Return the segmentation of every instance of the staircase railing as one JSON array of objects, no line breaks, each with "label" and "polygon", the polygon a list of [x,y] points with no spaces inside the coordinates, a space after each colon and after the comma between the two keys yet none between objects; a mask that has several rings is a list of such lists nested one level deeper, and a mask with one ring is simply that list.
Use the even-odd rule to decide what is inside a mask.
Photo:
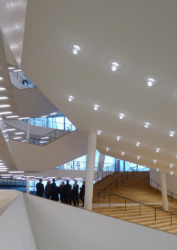
[{"label": "staircase railing", "polygon": [[113,185],[114,184],[116,184],[116,188],[118,188],[118,184],[120,180],[122,183],[123,184],[125,177],[128,181],[128,173],[132,173],[136,172],[131,169],[133,168],[130,168],[129,171],[125,172],[120,176],[115,179],[109,184],[104,188],[97,193],[98,200],[98,204],[99,202],[100,194],[103,193],[104,200],[105,198],[105,191],[108,189],[110,189],[110,193]]},{"label": "staircase railing", "polygon": [[96,183],[98,181],[109,175],[111,175],[116,172],[119,172],[115,170],[116,165],[114,164],[115,165],[110,165],[103,168],[102,170],[98,171],[94,174],[94,179]]},{"label": "staircase railing", "polygon": [[160,211],[168,213],[170,215],[170,219],[171,225],[172,227],[172,218],[173,214],[175,216],[177,216],[177,214],[169,211],[167,211],[163,209],[154,207],[150,205],[136,201],[129,198],[124,197],[116,194],[109,194],[109,207],[111,204],[111,196],[115,196],[119,198],[124,199],[124,207],[126,212],[127,210],[127,201],[133,202],[139,204],[139,216],[141,216],[141,212],[142,206],[150,207],[150,208],[154,209],[154,219],[156,222],[157,218],[157,211]]},{"label": "staircase railing", "polygon": [[[41,137],[37,138],[32,138],[32,137],[27,141],[30,143],[42,146],[47,144],[54,140],[59,138],[65,135],[70,133],[71,132],[73,131],[68,128],[68,130],[60,130],[56,129],[49,133]],[[72,127],[72,124],[71,125]]]},{"label": "staircase railing", "polygon": [[[155,187],[151,184],[154,183],[157,185],[157,192],[162,189],[158,189],[160,188],[159,187],[161,188],[161,185],[152,179],[150,179],[150,186]],[[173,201],[175,195],[177,200],[177,194],[175,194],[175,193],[168,190],[167,191],[167,195],[168,193],[171,198],[171,204]]]}]

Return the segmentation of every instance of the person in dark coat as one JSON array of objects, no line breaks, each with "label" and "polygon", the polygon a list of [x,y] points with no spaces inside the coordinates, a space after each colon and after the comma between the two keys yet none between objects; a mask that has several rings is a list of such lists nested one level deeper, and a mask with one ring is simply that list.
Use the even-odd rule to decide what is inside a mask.
[{"label": "person in dark coat", "polygon": [[64,184],[65,186],[64,182],[62,182],[59,188],[60,190],[60,200],[63,204],[65,202],[65,198],[64,189]]},{"label": "person in dark coat", "polygon": [[43,195],[44,189],[44,185],[42,183],[42,179],[39,179],[39,181],[36,185],[37,193],[36,191],[37,196],[38,196],[42,197]]},{"label": "person in dark coat", "polygon": [[80,190],[80,199],[82,200],[83,204],[82,206],[84,207],[85,191],[85,181],[84,181],[82,186]]},{"label": "person in dark coat", "polygon": [[67,180],[66,184],[64,186],[65,202],[65,203],[71,205],[71,185],[69,184],[69,180]]},{"label": "person in dark coat", "polygon": [[53,179],[53,183],[51,185],[51,200],[58,201],[59,201],[58,194],[58,187],[56,186],[55,179]]},{"label": "person in dark coat", "polygon": [[76,180],[73,186],[72,195],[72,197],[74,204],[75,207],[77,203],[77,207],[79,204],[79,199],[78,195],[79,191],[79,184],[78,186],[77,182]]},{"label": "person in dark coat", "polygon": [[44,192],[47,199],[50,199],[51,193],[51,185],[50,181],[48,181],[46,186],[45,187],[45,191]]}]

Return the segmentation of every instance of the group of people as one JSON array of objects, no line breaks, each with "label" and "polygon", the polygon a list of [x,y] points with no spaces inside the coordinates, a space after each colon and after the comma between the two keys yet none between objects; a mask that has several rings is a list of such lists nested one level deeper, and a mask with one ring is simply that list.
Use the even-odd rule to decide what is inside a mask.
[{"label": "group of people", "polygon": [[76,180],[74,183],[72,188],[71,183],[70,185],[69,180],[66,181],[66,185],[63,181],[60,185],[61,186],[57,186],[55,182],[55,179],[53,179],[52,184],[49,180],[47,183],[44,189],[44,186],[42,182],[42,179],[39,179],[39,181],[36,185],[37,193],[36,191],[37,196],[43,197],[43,194],[45,194],[45,196],[48,200],[49,199],[56,201],[60,201],[63,203],[71,205],[73,204],[75,206],[79,206],[79,198],[82,202],[82,206],[84,206],[85,188],[85,180],[83,183],[82,188],[81,186],[79,190],[79,185],[78,185]]}]

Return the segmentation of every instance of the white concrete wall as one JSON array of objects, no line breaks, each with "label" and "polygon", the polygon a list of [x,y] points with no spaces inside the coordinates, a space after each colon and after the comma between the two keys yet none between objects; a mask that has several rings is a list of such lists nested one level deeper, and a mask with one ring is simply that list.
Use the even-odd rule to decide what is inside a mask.
[{"label": "white concrete wall", "polygon": [[[23,194],[19,192],[19,196],[16,199],[11,205],[0,217],[0,249],[3,250],[37,250],[31,227],[25,205],[24,203]],[[16,192],[18,191],[13,191]]]},{"label": "white concrete wall", "polygon": [[[167,190],[176,194],[177,194],[177,177],[173,175],[170,175],[166,174]],[[151,170],[150,173],[150,179],[154,180],[155,181],[159,184],[161,185],[160,174],[161,173],[154,170]],[[157,185],[153,183],[152,183],[152,187],[153,185],[156,189]],[[160,190],[160,187],[159,188]]]},{"label": "white concrete wall", "polygon": [[58,249],[67,250],[92,250],[99,250],[97,249],[106,250],[110,249],[131,250],[168,250],[166,249],[176,250],[177,242],[177,236],[157,230],[152,229],[109,217],[86,211],[80,208],[77,208],[30,195],[25,194],[25,201],[36,243],[38,250],[54,250]]}]

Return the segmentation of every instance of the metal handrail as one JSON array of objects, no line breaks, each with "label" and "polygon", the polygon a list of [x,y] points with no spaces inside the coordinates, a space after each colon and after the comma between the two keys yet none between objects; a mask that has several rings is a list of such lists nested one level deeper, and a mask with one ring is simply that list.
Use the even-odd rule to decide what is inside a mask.
[{"label": "metal handrail", "polygon": [[[103,170],[97,171],[94,175],[94,180],[98,181],[104,177],[105,177],[112,174],[116,172],[117,172],[119,171],[115,171],[115,166],[116,166],[114,163],[113,165],[107,166],[102,169]],[[114,171],[110,171],[111,168],[114,168]],[[103,177],[99,179],[99,176]],[[104,174],[106,171],[106,175]]]},{"label": "metal handrail", "polygon": [[[104,192],[104,199],[105,197],[105,193],[106,189],[110,188],[110,192],[111,192],[111,188],[114,182],[115,183],[116,181],[116,189],[118,186],[118,182],[122,177],[122,185],[123,183],[123,178],[126,173],[127,177],[128,180],[128,173],[131,169],[132,172],[132,168],[131,168],[126,172],[125,172],[120,176],[114,180],[104,188],[97,193],[98,199],[98,204],[99,202],[99,197],[102,192]],[[133,173],[135,172],[134,170]]]},{"label": "metal handrail", "polygon": [[129,198],[124,197],[116,194],[109,194],[109,207],[111,203],[110,198],[110,196],[116,196],[125,200],[125,212],[127,207],[126,204],[127,204],[127,200],[135,203],[139,204],[139,215],[141,215],[141,205],[142,205],[153,208],[154,210],[155,208],[155,222],[156,220],[157,214],[157,210],[165,212],[170,214],[171,216],[171,227],[172,225],[172,215],[177,215],[177,214],[169,211],[167,211],[163,209],[154,207],[150,205],[136,201]]},{"label": "metal handrail", "polygon": [[[72,132],[72,131],[68,129],[69,130],[60,130],[56,129],[51,132],[46,134],[38,138],[35,138],[31,137],[28,142],[33,144],[40,145],[45,145],[49,143],[55,139],[59,138],[63,136]],[[45,138],[46,137],[45,141],[41,141]]]},{"label": "metal handrail", "polygon": [[[177,198],[177,194],[175,194],[175,193],[168,190],[167,189],[167,193],[169,193],[171,198],[171,204],[173,201],[175,195]],[[154,181],[155,184],[157,184],[157,192],[159,190],[158,187],[161,187],[161,185],[152,179],[150,179],[150,185],[153,186],[151,185]]]}]

